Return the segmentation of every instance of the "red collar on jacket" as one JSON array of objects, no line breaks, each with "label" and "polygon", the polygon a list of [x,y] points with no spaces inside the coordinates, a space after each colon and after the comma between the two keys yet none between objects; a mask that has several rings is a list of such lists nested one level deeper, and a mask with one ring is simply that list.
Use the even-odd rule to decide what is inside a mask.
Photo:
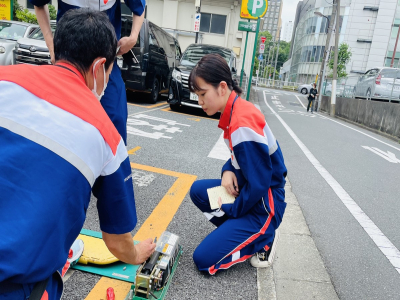
[{"label": "red collar on jacket", "polygon": [[235,93],[237,92],[232,91],[229,97],[224,110],[222,113],[218,126],[220,128],[224,130],[228,129],[231,113],[233,102],[237,94]]}]

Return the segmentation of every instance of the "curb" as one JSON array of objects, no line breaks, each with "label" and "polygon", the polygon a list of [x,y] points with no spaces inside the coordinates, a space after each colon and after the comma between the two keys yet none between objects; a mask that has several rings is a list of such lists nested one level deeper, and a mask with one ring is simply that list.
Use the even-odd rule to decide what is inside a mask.
[{"label": "curb", "polygon": [[[290,181],[286,178],[285,190],[287,207],[280,228],[280,238],[274,262],[271,268],[257,268],[257,275],[258,300],[290,300],[294,299],[299,300],[317,299],[332,300],[337,300],[339,299],[317,248],[312,237],[300,206],[295,195],[292,191]],[[257,92],[253,89],[250,97],[250,101],[255,104],[259,104]]]}]

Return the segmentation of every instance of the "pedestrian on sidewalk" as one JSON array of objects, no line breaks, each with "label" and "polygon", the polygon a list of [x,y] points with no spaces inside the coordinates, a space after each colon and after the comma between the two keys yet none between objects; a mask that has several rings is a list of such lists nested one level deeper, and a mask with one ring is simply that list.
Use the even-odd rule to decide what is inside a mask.
[{"label": "pedestrian on sidewalk", "polygon": [[318,92],[316,88],[316,84],[314,83],[313,83],[309,93],[308,102],[309,100],[307,107],[307,111],[308,113],[311,106],[311,113],[313,113],[314,100],[316,99],[316,96],[318,96]]},{"label": "pedestrian on sidewalk", "polygon": [[131,233],[137,222],[135,202],[129,157],[123,140],[96,97],[106,88],[116,55],[117,39],[112,24],[104,13],[87,9],[75,9],[69,11],[61,18],[54,36],[55,65],[35,66],[24,64],[12,66],[0,66],[0,269],[0,299],[25,300],[51,300],[60,299],[63,291],[62,270],[68,258],[72,262],[78,258],[81,247],[71,247],[81,230],[84,223],[92,192],[97,199],[97,207],[103,240],[110,251],[120,260],[130,264],[141,264],[154,252],[155,245],[151,237],[134,246]]},{"label": "pedestrian on sidewalk", "polygon": [[[192,71],[189,80],[191,91],[196,93],[199,97],[199,103],[207,114],[211,116],[218,112],[222,112],[218,127],[224,131],[224,138],[229,148],[231,157],[224,165],[221,173],[222,179],[207,179],[194,182],[190,191],[190,196],[193,202],[217,228],[206,237],[194,251],[193,258],[196,265],[200,271],[206,271],[211,275],[215,274],[217,270],[226,269],[235,264],[251,258],[251,264],[255,267],[267,267],[271,265],[274,255],[279,235],[277,230],[281,222],[286,207],[284,186],[287,172],[281,150],[262,113],[251,103],[239,97],[242,91],[233,79],[229,66],[221,56],[216,54],[210,54],[203,57]],[[207,193],[207,189],[223,185],[228,193],[236,197],[234,204],[224,204],[219,200],[219,209],[215,210],[211,209]]]}]

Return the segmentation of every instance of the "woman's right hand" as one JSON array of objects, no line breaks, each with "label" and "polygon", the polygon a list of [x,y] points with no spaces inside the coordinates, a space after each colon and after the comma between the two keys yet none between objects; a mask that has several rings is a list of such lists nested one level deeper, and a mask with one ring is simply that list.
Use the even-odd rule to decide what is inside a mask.
[{"label": "woman's right hand", "polygon": [[227,192],[235,197],[239,196],[239,191],[236,174],[231,171],[225,171],[222,176],[222,178],[221,185],[226,188]]}]

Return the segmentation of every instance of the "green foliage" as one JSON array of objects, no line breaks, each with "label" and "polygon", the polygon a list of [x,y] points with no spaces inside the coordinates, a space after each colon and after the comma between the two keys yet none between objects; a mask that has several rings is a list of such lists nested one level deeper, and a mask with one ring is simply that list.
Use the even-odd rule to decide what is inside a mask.
[{"label": "green foliage", "polygon": [[[337,72],[337,77],[340,78],[347,77],[346,68],[346,64],[350,61],[352,54],[349,48],[349,45],[345,43],[341,43],[339,47],[338,57]],[[334,51],[332,51],[331,54],[331,58],[328,63],[330,69],[333,70],[334,62]],[[329,77],[333,77],[333,74],[330,74]]]},{"label": "green foliage", "polygon": [[57,11],[54,6],[50,4],[49,6],[48,4],[50,19],[52,20],[56,20],[57,18]]},{"label": "green foliage", "polygon": [[31,13],[30,13],[28,9],[26,9],[22,10],[16,11],[16,18],[15,20],[22,22],[30,23],[34,24],[38,24],[37,19],[35,14]]},{"label": "green foliage", "polygon": [[[37,18],[35,14],[30,12],[29,10],[20,5],[17,1],[18,0],[13,0],[14,2],[13,20],[23,22],[34,24],[38,24]],[[56,20],[57,16],[57,12],[54,6],[52,5],[48,5],[50,17],[51,20]]]}]

